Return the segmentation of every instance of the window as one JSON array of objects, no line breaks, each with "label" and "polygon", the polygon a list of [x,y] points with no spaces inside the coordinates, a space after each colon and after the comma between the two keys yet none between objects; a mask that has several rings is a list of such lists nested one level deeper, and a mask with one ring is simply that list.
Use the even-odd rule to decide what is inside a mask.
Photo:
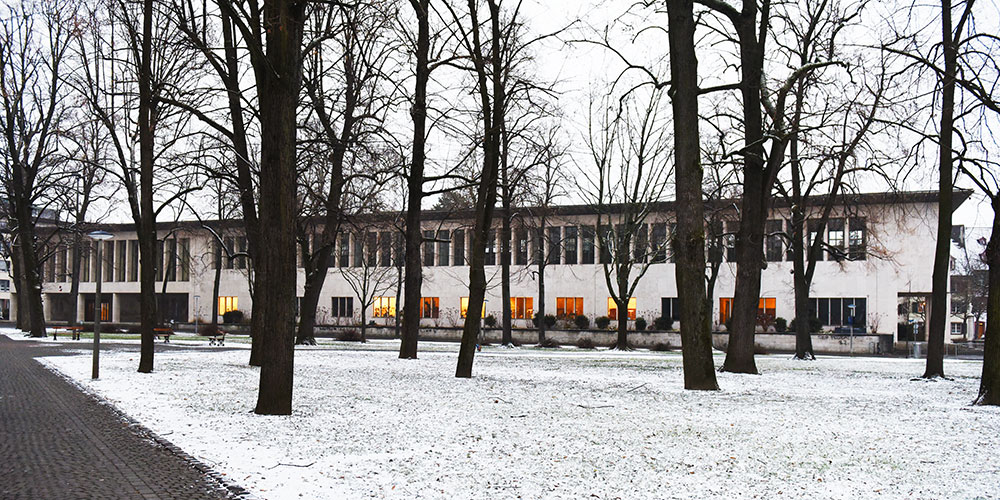
[{"label": "window", "polygon": [[[631,297],[628,302],[627,311],[627,316],[629,320],[634,320],[636,317],[636,311],[637,297]],[[618,320],[617,305],[613,298],[609,297],[608,300],[608,317],[613,320]]]},{"label": "window", "polygon": [[562,253],[561,242],[561,227],[548,227],[546,229],[548,250],[546,256],[546,263],[556,265],[560,264],[560,258]]},{"label": "window", "polygon": [[706,240],[708,257],[709,263],[718,263],[722,262],[723,254],[724,238],[723,221],[711,221],[708,225],[708,236]]},{"label": "window", "polygon": [[582,244],[580,264],[594,264],[595,256],[595,230],[594,226],[583,226],[581,229]]},{"label": "window", "polygon": [[[765,320],[773,321],[776,316],[776,298],[760,298],[758,304],[758,322]],[[733,298],[720,298],[720,324],[726,324],[731,317],[732,313]]]},{"label": "window", "polygon": [[964,335],[964,323],[958,322],[952,322],[950,328],[952,336],[959,336]]},{"label": "window", "polygon": [[178,241],[179,246],[178,249],[178,257],[179,279],[181,281],[189,281],[190,277],[190,240],[187,238],[183,238]]},{"label": "window", "polygon": [[646,262],[648,254],[648,224],[640,224],[636,230],[635,234],[635,238],[633,242],[633,261],[637,263],[642,263]]},{"label": "window", "polygon": [[379,236],[380,254],[380,266],[385,267],[390,267],[392,264],[392,237],[393,233],[389,232],[381,232]]},{"label": "window", "polygon": [[578,228],[574,226],[567,226],[563,228],[564,233],[563,248],[565,249],[564,260],[564,264],[577,264],[578,260],[577,248],[578,246]]},{"label": "window", "polygon": [[[469,297],[461,297],[460,302],[460,310],[461,318],[466,318],[467,314],[469,302]],[[486,309],[484,304],[481,311],[481,317],[485,319],[486,313]]]},{"label": "window", "polygon": [[[177,239],[170,239],[164,243],[165,247],[164,263],[163,263],[165,271],[165,281],[176,281],[177,271]],[[121,268],[122,276],[124,276],[124,268]]]},{"label": "window", "polygon": [[528,262],[528,240],[527,231],[523,229],[515,231],[515,263],[518,265],[526,265]]},{"label": "window", "polygon": [[218,299],[218,313],[221,315],[227,312],[233,311],[238,309],[238,297],[234,296],[220,296]]},{"label": "window", "polygon": [[866,220],[863,218],[851,218],[849,221],[849,245],[848,258],[851,260],[866,260],[867,250],[867,239]]},{"label": "window", "polygon": [[435,266],[435,248],[433,240],[435,235],[435,232],[431,230],[423,231],[423,266]]},{"label": "window", "polygon": [[675,321],[680,321],[679,298],[661,298],[661,317],[670,318]]},{"label": "window", "polygon": [[420,305],[420,318],[430,318],[434,319],[439,318],[439,297],[422,297]]},{"label": "window", "polygon": [[[823,261],[823,252],[822,248],[823,240],[823,235],[820,229],[820,221],[815,219],[807,221],[808,236],[806,243],[807,247],[805,252],[809,255],[809,259],[817,261]],[[812,250],[814,242],[818,240],[820,241],[819,246],[815,251]]]},{"label": "window", "polygon": [[674,222],[669,224],[669,236],[667,240],[667,249],[669,257],[669,262],[674,263],[676,259],[676,249],[674,245],[675,240],[673,236],[677,234],[677,226],[676,222]]},{"label": "window", "polygon": [[465,231],[462,229],[457,229],[452,232],[453,252],[454,257],[452,262],[454,266],[465,266]]},{"label": "window", "polygon": [[[114,266],[115,262],[114,247],[115,241],[107,240],[102,242],[104,245],[103,252],[103,256],[105,260],[103,274],[104,278],[108,281],[112,281],[114,278]],[[158,255],[162,256],[162,241],[159,242],[160,253]],[[158,281],[162,279],[162,272],[157,278]]]},{"label": "window", "polygon": [[510,297],[511,315],[511,319],[531,319],[534,317],[533,304],[533,297]]},{"label": "window", "polygon": [[338,267],[349,267],[350,263],[350,233],[342,233],[339,238],[338,253]]},{"label": "window", "polygon": [[544,239],[545,241],[544,229],[538,228],[532,232],[532,264],[536,265],[541,263],[544,256],[545,244]]},{"label": "window", "polygon": [[379,318],[396,317],[396,298],[391,296],[379,296],[374,298],[373,305],[373,317]]},{"label": "window", "polygon": [[844,255],[844,240],[845,236],[844,219],[839,218],[835,219],[830,219],[828,223],[827,245],[828,247],[829,260],[834,261],[843,259]]},{"label": "window", "polygon": [[556,316],[560,319],[570,319],[574,318],[578,315],[583,315],[583,297],[557,297],[556,302]]},{"label": "window", "polygon": [[726,221],[725,225],[726,227],[726,231],[724,236],[725,250],[725,258],[727,262],[737,262],[736,249],[736,245],[737,235],[739,231],[739,221]]},{"label": "window", "polygon": [[353,242],[353,267],[363,267],[365,262],[364,257],[364,240],[360,233],[354,233],[352,238]]},{"label": "window", "polygon": [[80,282],[86,282],[91,281],[90,274],[90,257],[89,255],[91,246],[85,243],[84,241],[80,248],[81,252],[81,263]]},{"label": "window", "polygon": [[450,246],[449,231],[445,230],[439,230],[437,233],[437,242],[438,260],[437,264],[440,266],[448,266],[450,258],[449,254],[450,250]]},{"label": "window", "polygon": [[600,232],[598,236],[600,264],[609,263],[611,262],[611,250],[614,237],[615,237],[614,232],[610,226],[602,226],[598,228]]},{"label": "window", "polygon": [[485,261],[484,265],[496,265],[496,231],[492,229],[488,230],[488,231],[485,249]]},{"label": "window", "polygon": [[10,290],[10,280],[2,279],[4,280],[0,280],[0,292],[9,292]]},{"label": "window", "polygon": [[655,263],[663,263],[667,262],[667,251],[668,253],[667,242],[666,223],[653,223],[651,226],[652,262]]},{"label": "window", "polygon": [[965,314],[968,308],[967,306],[968,304],[966,301],[958,299],[953,298],[951,302],[951,315],[960,315]]},{"label": "window", "polygon": [[353,297],[332,297],[331,317],[354,317],[353,306]]},{"label": "window", "polygon": [[240,237],[236,239],[237,246],[235,252],[241,255],[235,259],[235,267],[238,269],[247,269],[249,265],[248,257],[246,255],[248,242],[246,237]]},{"label": "window", "polygon": [[866,324],[867,310],[866,312],[867,299],[863,297],[857,298],[810,298],[810,315],[819,319],[823,326],[849,326],[862,327]]},{"label": "window", "polygon": [[765,225],[766,239],[766,260],[769,262],[778,262],[782,261],[782,234],[783,220],[768,220]]}]

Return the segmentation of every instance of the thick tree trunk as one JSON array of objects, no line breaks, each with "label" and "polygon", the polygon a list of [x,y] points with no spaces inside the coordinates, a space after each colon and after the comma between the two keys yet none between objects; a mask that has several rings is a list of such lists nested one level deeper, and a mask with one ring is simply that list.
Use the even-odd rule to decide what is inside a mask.
[{"label": "thick tree trunk", "polygon": [[30,204],[18,203],[17,209],[18,219],[18,247],[21,260],[24,285],[24,289],[18,290],[19,295],[23,295],[23,304],[27,306],[27,310],[18,311],[19,316],[24,315],[28,318],[27,328],[31,337],[41,338],[46,336],[46,326],[41,292],[42,282],[39,271],[40,265],[38,261],[34,243],[35,237]]},{"label": "thick tree trunk", "polygon": [[[469,301],[456,370],[456,377],[470,379],[480,330],[480,324],[487,283],[484,267],[486,244],[492,224],[494,208],[496,204],[500,165],[501,123],[504,117],[506,99],[502,80],[501,57],[488,58],[480,40],[477,10],[473,0],[469,0],[473,38],[473,53],[471,54],[478,78],[478,87],[483,124],[483,168],[475,209],[476,216],[472,242],[469,287]],[[490,54],[501,54],[500,45],[499,6],[495,0],[489,0],[491,39]],[[492,88],[492,103],[488,89],[487,63],[491,64]]]},{"label": "thick tree trunk", "polygon": [[986,251],[986,256],[988,267],[987,330],[984,342],[984,353],[983,368],[980,389],[974,404],[981,405],[1000,405],[1000,197],[994,196],[992,201],[994,212],[994,216],[991,236]]},{"label": "thick tree trunk", "polygon": [[932,289],[927,350],[926,367],[923,378],[945,377],[943,366],[945,333],[947,325],[949,269],[951,244],[953,160],[952,151],[954,128],[954,117],[956,65],[957,55],[952,33],[951,10],[951,0],[942,0],[942,29],[945,67],[942,77],[942,90],[939,153],[939,192],[937,236],[932,278]]},{"label": "thick tree trunk", "polygon": [[429,65],[429,0],[412,1],[418,23],[417,43],[415,48],[416,56],[414,101],[411,110],[411,117],[414,125],[412,158],[408,180],[407,209],[405,220],[405,289],[400,351],[399,358],[404,359],[416,359],[418,347],[422,272],[420,250],[422,239],[421,224],[421,204],[423,197],[423,179],[425,159],[426,122],[427,114],[427,86],[430,72]]},{"label": "thick tree trunk", "polygon": [[[765,216],[770,197],[771,181],[766,178],[761,95],[762,72],[764,43],[758,39],[757,24],[757,5],[755,1],[745,0],[741,16],[736,26],[740,44],[741,71],[742,81],[740,88],[743,101],[743,116],[746,151],[744,155],[743,180],[743,190],[740,206],[740,226],[736,242],[737,272],[727,353],[722,371],[758,374],[754,358],[754,340],[759,298]],[[768,23],[765,18],[760,23]]]},{"label": "thick tree trunk", "polygon": [[628,343],[628,316],[627,309],[628,297],[624,297],[621,302],[616,299],[617,313],[617,322],[616,326],[617,332],[617,340],[614,349],[619,350],[630,350]]},{"label": "thick tree trunk", "polygon": [[[801,207],[793,208],[792,223],[793,229],[791,239],[793,258],[793,279],[795,314],[795,320],[792,326],[796,336],[796,359],[815,359],[811,339],[811,334],[809,326],[809,298],[810,280],[807,276],[806,263],[806,252],[804,248],[805,220]],[[812,246],[810,241],[810,253]]]},{"label": "thick tree trunk", "polygon": [[296,344],[303,345],[315,345],[315,326],[319,300],[328,268],[328,260],[332,250],[329,246],[324,246],[313,258],[313,263],[306,268],[306,281],[299,311],[300,315],[296,340]]},{"label": "thick tree trunk", "polygon": [[[138,228],[137,236],[142,264],[140,272],[140,333],[141,337],[140,356],[138,371],[143,374],[153,372],[154,362],[154,340],[153,336],[156,320],[155,272],[160,263],[155,263],[156,251],[156,239],[155,216],[153,210],[153,192],[154,132],[151,120],[154,103],[151,89],[152,0],[144,0],[143,13],[141,49],[142,57],[139,75],[139,115],[138,119],[140,150],[140,176],[139,180],[140,200]],[[113,255],[113,245],[109,250],[107,258]]]},{"label": "thick tree trunk", "polygon": [[718,390],[713,358],[710,325],[710,302],[706,299],[705,266],[704,205],[702,197],[703,170],[700,161],[700,138],[698,126],[698,101],[697,62],[694,43],[693,1],[688,0],[667,3],[671,68],[671,78],[673,85],[672,108],[673,108],[676,197],[677,206],[685,208],[677,211],[677,232],[674,243],[676,255],[676,290],[683,290],[679,297],[682,354],[685,390]]},{"label": "thick tree trunk", "polygon": [[213,286],[213,296],[211,312],[211,330],[212,334],[216,334],[218,330],[219,302],[220,288],[221,283],[222,263],[221,258],[215,258],[215,268]]},{"label": "thick tree trunk", "polygon": [[16,283],[16,296],[15,298],[17,307],[16,312],[16,328],[24,333],[30,331],[30,321],[29,308],[27,304],[27,290],[29,290],[24,273],[20,245],[16,242],[12,244],[11,257],[14,283]]},{"label": "thick tree trunk", "polygon": [[290,1],[273,1],[264,4],[263,21],[266,34],[267,59],[254,61],[259,97],[261,133],[260,198],[259,205],[260,237],[258,282],[265,285],[254,289],[254,318],[261,317],[261,330],[254,333],[262,344],[259,393],[255,413],[273,415],[289,415],[292,409],[294,342],[295,338],[296,258],[295,244],[296,198],[296,114],[302,75],[301,52],[306,3]]}]

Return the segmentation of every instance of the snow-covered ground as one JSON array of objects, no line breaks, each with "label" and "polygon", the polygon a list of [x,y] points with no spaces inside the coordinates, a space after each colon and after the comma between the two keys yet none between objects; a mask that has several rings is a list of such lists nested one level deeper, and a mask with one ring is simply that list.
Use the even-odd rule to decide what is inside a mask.
[{"label": "snow-covered ground", "polygon": [[259,371],[246,365],[248,350],[196,349],[157,353],[155,374],[136,374],[137,354],[110,349],[102,355],[102,379],[89,381],[90,357],[82,344],[79,355],[47,358],[43,362],[93,390],[153,430],[262,498],[428,498],[467,499],[559,498],[1000,498],[1000,409],[968,406],[978,387],[981,362],[948,360],[945,371],[954,379],[935,382],[911,381],[923,368],[923,360],[871,358],[823,358],[814,362],[796,362],[784,356],[757,356],[761,376],[720,375],[721,393],[683,391],[680,353],[582,351],[486,348],[477,357],[473,380],[454,379],[457,345],[427,343],[419,361],[397,360],[397,342],[374,342],[364,345],[337,343],[296,351],[294,415],[285,418],[252,415]]}]

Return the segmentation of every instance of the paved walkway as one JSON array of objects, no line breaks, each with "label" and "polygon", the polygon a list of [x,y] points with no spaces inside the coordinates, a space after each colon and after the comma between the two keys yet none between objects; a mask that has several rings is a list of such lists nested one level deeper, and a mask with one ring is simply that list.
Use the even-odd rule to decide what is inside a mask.
[{"label": "paved walkway", "polygon": [[0,499],[216,499],[231,498],[228,492],[182,457],[151,439],[146,431],[124,421],[111,409],[85,394],[35,361],[33,357],[60,355],[64,349],[61,345],[14,341],[0,334]]}]

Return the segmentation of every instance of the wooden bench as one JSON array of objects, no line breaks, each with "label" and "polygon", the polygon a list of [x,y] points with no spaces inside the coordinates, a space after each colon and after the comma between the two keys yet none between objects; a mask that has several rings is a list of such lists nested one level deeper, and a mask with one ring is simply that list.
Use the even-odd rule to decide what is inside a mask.
[{"label": "wooden bench", "polygon": [[72,340],[81,340],[81,332],[84,328],[80,326],[67,326],[65,327],[57,327],[53,328],[53,340],[57,340],[57,335],[59,331],[63,331],[68,334],[72,335]]},{"label": "wooden bench", "polygon": [[171,328],[154,328],[154,340],[163,337],[165,343],[169,343],[169,337],[175,334]]},{"label": "wooden bench", "polygon": [[214,345],[223,346],[226,334],[227,333],[218,329],[218,333],[215,335],[208,335],[209,341],[209,345],[212,346]]}]

